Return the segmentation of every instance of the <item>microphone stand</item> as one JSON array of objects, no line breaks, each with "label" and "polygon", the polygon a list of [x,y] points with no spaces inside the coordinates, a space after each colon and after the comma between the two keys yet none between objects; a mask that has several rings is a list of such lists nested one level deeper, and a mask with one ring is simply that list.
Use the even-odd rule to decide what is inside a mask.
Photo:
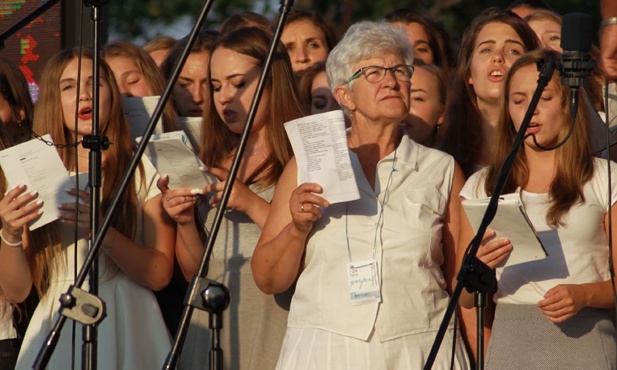
[{"label": "microphone stand", "polygon": [[[89,294],[72,285],[67,292],[60,297],[61,306],[60,310],[61,316],[49,335],[45,344],[38,354],[32,369],[44,369],[47,365],[59,338],[61,329],[67,317],[83,324],[82,353],[82,369],[89,370],[97,370],[98,355],[98,334],[97,325],[106,317],[105,303],[98,297],[99,275],[98,254],[95,254],[90,265],[89,280]],[[100,94],[99,87],[100,75],[99,71],[100,67],[99,23],[102,19],[102,8],[109,0],[84,0],[84,6],[92,6],[91,16],[94,34],[93,67],[93,109],[92,135],[85,135],[82,140],[82,147],[90,149],[89,158],[89,182],[91,191],[90,202],[90,221],[91,235],[96,235],[99,223],[100,201],[100,190],[102,182],[102,150],[107,150],[110,143],[108,138],[99,135],[100,117],[99,106]],[[77,286],[81,286],[88,271],[85,264],[79,274],[85,276]]]},{"label": "microphone stand", "polygon": [[[93,23],[93,41],[94,45],[93,56],[93,109],[92,135],[85,135],[82,140],[82,147],[89,149],[89,182],[91,191],[90,202],[90,225],[91,235],[96,235],[98,229],[100,209],[100,194],[102,183],[102,155],[101,150],[107,150],[110,143],[108,138],[99,135],[100,121],[99,103],[100,99],[100,88],[99,84],[100,78],[100,44],[99,39],[100,23],[102,19],[102,8],[108,0],[83,0],[85,6],[91,6],[91,19]],[[98,332],[97,327],[98,323],[83,325],[82,352],[82,369],[89,370],[96,370],[98,361]],[[89,291],[94,297],[99,295],[99,266],[97,253],[89,274]],[[103,304],[103,317],[107,315]]]},{"label": "microphone stand", "polygon": [[276,51],[285,22],[293,4],[293,0],[281,0],[280,16],[269,47],[268,53],[262,67],[261,75],[246,120],[244,129],[239,141],[236,153],[234,157],[220,203],[212,227],[197,273],[190,283],[185,300],[185,305],[178,330],[176,334],[172,348],[163,367],[164,370],[174,370],[179,357],[187,334],[192,314],[195,308],[210,312],[209,326],[212,331],[212,347],[210,353],[209,369],[214,370],[223,370],[223,352],[220,346],[220,330],[222,326],[222,313],[227,307],[230,301],[229,290],[222,284],[206,278],[209,262],[218,233],[237,173],[265,85],[272,62],[273,56]]},{"label": "microphone stand", "polygon": [[[476,255],[486,230],[495,216],[498,205],[498,200],[516,158],[518,152],[525,139],[526,132],[543,90],[549,83],[553,75],[556,64],[554,60],[538,61],[539,78],[537,86],[518,132],[512,145],[511,150],[500,169],[499,176],[480,226],[475,236],[471,242],[471,247],[464,257],[461,268],[457,276],[458,282],[453,292],[445,314],[423,370],[431,370],[451,319],[459,300],[463,288],[476,292],[475,304],[486,304],[486,294],[496,292],[497,284],[494,270],[490,268],[478,259]],[[483,342],[483,324],[477,326],[478,334],[478,360],[476,364],[476,369],[484,369]],[[483,311],[483,307],[479,307],[479,316]],[[484,298],[477,296],[479,294],[485,294]]]}]

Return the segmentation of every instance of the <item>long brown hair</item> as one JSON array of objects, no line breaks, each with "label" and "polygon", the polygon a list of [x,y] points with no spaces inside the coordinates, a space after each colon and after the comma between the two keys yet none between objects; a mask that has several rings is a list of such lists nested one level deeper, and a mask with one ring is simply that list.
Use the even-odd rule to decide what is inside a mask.
[{"label": "long brown hair", "polygon": [[[24,76],[15,64],[4,59],[0,58],[0,94],[7,102],[11,112],[14,122],[19,124],[12,136],[6,132],[5,124],[0,124],[0,151],[27,140],[30,135],[29,131],[32,127],[33,109],[33,103],[30,96],[27,82]],[[8,184],[5,173],[0,166],[0,199],[3,199],[4,195],[7,191]],[[10,311],[5,310],[6,297],[0,287],[0,319]],[[11,302],[11,305],[21,314],[19,306]]]},{"label": "long brown hair", "polygon": [[[556,148],[556,174],[551,183],[549,193],[550,204],[546,219],[546,223],[554,227],[563,224],[563,218],[572,206],[579,202],[585,202],[583,187],[591,178],[594,170],[594,165],[589,140],[590,113],[586,104],[579,104],[572,134],[562,147]],[[493,148],[493,156],[491,164],[486,175],[485,189],[488,194],[492,193],[498,176],[499,168],[507,156],[516,135],[516,131],[508,110],[508,95],[513,75],[523,67],[536,64],[541,60],[545,61],[558,59],[560,54],[551,50],[539,49],[521,56],[511,67],[506,77],[500,98],[500,113]],[[504,187],[504,193],[511,193],[524,186],[529,178],[529,173],[524,144],[516,158],[515,163]],[[560,89],[563,125],[556,140],[561,141],[569,132],[571,125],[571,117],[569,105],[570,88],[561,84],[557,69],[552,78]],[[582,91],[578,91],[579,98],[582,102]]]},{"label": "long brown hair", "polygon": [[[100,66],[101,79],[108,83],[111,91],[111,102],[109,122],[101,128],[101,135],[107,136],[113,144],[104,153],[106,161],[103,170],[103,179],[101,209],[104,214],[107,210],[111,200],[116,191],[129,164],[133,153],[133,145],[128,125],[122,107],[122,100],[112,72],[107,64],[101,59]],[[65,127],[60,94],[60,79],[65,69],[71,62],[79,57],[79,49],[62,50],[49,60],[42,75],[39,101],[35,107],[34,120],[34,131],[39,135],[50,134],[55,144],[67,145],[75,142],[74,134]],[[40,295],[44,294],[48,288],[51,275],[55,273],[52,264],[53,258],[62,251],[58,223],[54,222],[30,232],[30,244],[27,251],[30,262],[34,285]],[[137,186],[130,186],[124,195],[116,217],[111,225],[128,238],[134,238],[137,226]],[[76,147],[72,145],[58,148],[58,152],[67,169],[72,170],[76,168],[75,157]],[[107,272],[114,273],[118,268],[110,259],[106,258]],[[93,60],[93,55],[91,50],[83,50],[81,58]],[[142,181],[138,186],[144,186],[144,169],[140,163],[139,169]]]},{"label": "long brown hair", "polygon": [[[262,103],[269,104],[268,115],[265,120],[265,126],[267,142],[270,154],[264,163],[247,179],[247,184],[256,183],[260,188],[264,188],[276,182],[292,155],[292,150],[283,125],[286,122],[302,116],[302,105],[298,95],[288,54],[280,42],[274,56],[265,89],[270,92],[270,101]],[[229,130],[219,115],[215,107],[212,89],[210,85],[204,113],[201,140],[201,154],[202,160],[206,165],[214,167],[219,166],[230,153],[237,147],[239,136]],[[254,27],[249,27],[234,31],[225,36],[213,47],[211,56],[217,48],[224,48],[256,59],[261,65],[267,56],[271,35],[268,31]]]},{"label": "long brown hair", "polygon": [[471,65],[477,37],[483,28],[489,23],[503,23],[511,26],[521,39],[526,51],[534,50],[539,46],[538,41],[534,32],[521,18],[509,11],[505,11],[495,8],[488,8],[479,15],[466,30],[463,36],[458,58],[458,65],[454,73],[447,103],[444,124],[446,130],[440,148],[453,156],[462,168],[466,176],[470,175],[483,147],[491,144],[482,142],[481,130],[482,116],[476,101],[477,97],[473,87],[468,83]]},{"label": "long brown hair", "polygon": [[[106,45],[103,51],[102,58],[107,59],[117,57],[124,57],[130,59],[138,68],[146,82],[150,94],[154,96],[161,95],[165,87],[165,78],[149,54],[142,49],[130,43],[115,41]],[[175,109],[173,105],[173,97],[170,98],[163,111],[162,118],[163,128],[164,132],[179,131],[180,127]]]}]

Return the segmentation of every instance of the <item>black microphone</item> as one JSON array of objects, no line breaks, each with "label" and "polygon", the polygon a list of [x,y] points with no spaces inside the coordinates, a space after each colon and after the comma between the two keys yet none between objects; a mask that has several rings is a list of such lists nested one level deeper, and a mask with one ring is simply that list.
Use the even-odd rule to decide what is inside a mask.
[{"label": "black microphone", "polygon": [[586,78],[595,67],[596,63],[591,57],[590,51],[592,46],[593,33],[592,24],[592,17],[584,13],[570,13],[563,16],[562,20],[561,39],[561,45],[563,52],[561,57],[557,64],[562,78],[562,85],[570,87],[570,106],[572,118],[575,119],[578,106],[578,93],[579,87],[584,86]]}]

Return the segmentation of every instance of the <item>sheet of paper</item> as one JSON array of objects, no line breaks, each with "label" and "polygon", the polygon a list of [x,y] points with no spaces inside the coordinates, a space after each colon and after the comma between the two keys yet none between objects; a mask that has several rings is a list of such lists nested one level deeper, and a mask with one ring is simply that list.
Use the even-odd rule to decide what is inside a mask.
[{"label": "sheet of paper", "polygon": [[[75,198],[66,193],[65,189],[73,188],[74,186],[64,165],[60,158],[56,148],[48,145],[36,138],[27,142],[11,147],[0,152],[0,163],[8,181],[8,189],[12,189],[21,184],[25,184],[28,191],[38,191],[38,199],[43,200],[42,215],[30,224],[30,229],[34,230],[51,222],[58,218],[58,204],[63,203],[71,203]],[[43,139],[52,142],[50,135],[44,135]]]},{"label": "sheet of paper", "polygon": [[[503,267],[546,258],[547,254],[531,223],[528,219],[523,209],[519,194],[508,194],[500,198],[497,213],[488,228],[496,231],[496,238],[506,237],[511,241],[513,248],[508,258],[501,263],[499,267]],[[485,199],[463,200],[462,205],[475,232],[477,232],[489,202],[488,198]]]},{"label": "sheet of paper", "polygon": [[184,131],[196,152],[199,153],[200,149],[200,140],[202,121],[202,117],[179,117],[180,128]]},{"label": "sheet of paper", "polygon": [[339,110],[305,117],[285,123],[285,128],[294,151],[298,166],[298,178],[299,184],[309,182],[316,183],[322,186],[323,192],[322,196],[331,203],[335,203],[356,200],[360,197],[351,162],[348,149],[344,118],[342,111]]},{"label": "sheet of paper", "polygon": [[[153,135],[150,140],[144,153],[161,175],[169,175],[169,188],[202,188],[210,183],[218,181],[215,177],[202,172],[199,167],[205,167],[202,161],[196,156],[188,139],[182,130],[158,135]],[[139,142],[141,138],[136,139]]]},{"label": "sheet of paper", "polygon": [[[133,139],[143,136],[161,96],[150,96],[148,97],[124,97],[123,100],[124,111],[130,125],[131,135]],[[154,134],[159,134],[163,133],[162,117],[157,123]]]}]

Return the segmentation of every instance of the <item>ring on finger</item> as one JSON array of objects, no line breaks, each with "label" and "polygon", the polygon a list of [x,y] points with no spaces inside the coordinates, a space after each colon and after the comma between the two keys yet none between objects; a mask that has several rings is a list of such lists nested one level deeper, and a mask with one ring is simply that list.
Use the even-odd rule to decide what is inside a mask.
[{"label": "ring on finger", "polygon": [[304,212],[304,204],[301,204],[301,208],[300,206],[301,212]]},{"label": "ring on finger", "polygon": [[168,201],[171,199],[167,196],[165,196],[165,200]]}]

